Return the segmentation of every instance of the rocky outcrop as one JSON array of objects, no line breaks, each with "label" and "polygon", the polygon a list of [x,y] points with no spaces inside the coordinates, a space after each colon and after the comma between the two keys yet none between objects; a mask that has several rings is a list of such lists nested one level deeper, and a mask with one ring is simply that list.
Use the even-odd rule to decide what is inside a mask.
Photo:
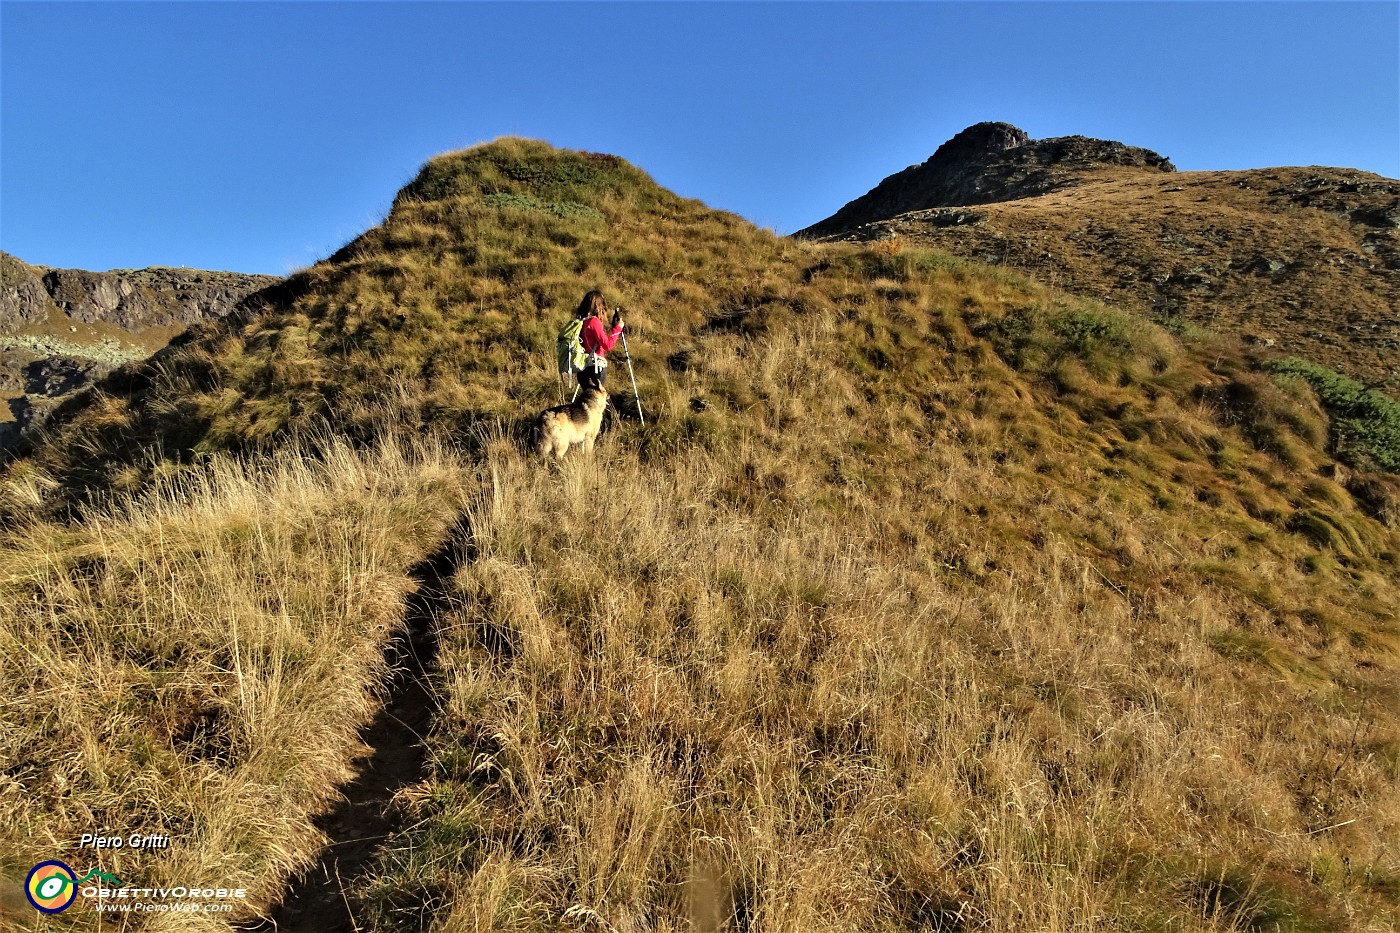
[{"label": "rocky outcrop", "polygon": [[0,352],[0,366],[4,371],[0,384],[7,409],[8,421],[0,421],[0,449],[31,425],[42,421],[54,407],[68,395],[93,383],[112,370],[111,366],[89,359],[56,356],[34,359],[13,351]]},{"label": "rocky outcrop", "polygon": [[40,421],[64,397],[100,379],[122,363],[142,358],[165,344],[175,329],[228,314],[246,297],[281,280],[274,276],[198,270],[161,268],[99,272],[31,266],[0,251],[0,449],[15,439],[23,429]]},{"label": "rocky outcrop", "polygon": [[46,269],[28,265],[7,254],[0,254],[0,333],[48,320],[55,309],[78,323],[106,323],[134,332],[159,326],[183,326],[222,316],[245,296],[279,280],[273,276],[167,268],[98,272],[70,269]]},{"label": "rocky outcrop", "polygon": [[52,357],[33,361],[24,367],[25,390],[28,395],[40,395],[53,398],[68,394],[90,383],[104,367],[96,361],[61,357]]},{"label": "rocky outcrop", "polygon": [[0,334],[28,324],[40,324],[49,318],[55,306],[47,291],[39,274],[32,268],[7,253],[0,252]]},{"label": "rocky outcrop", "polygon": [[1154,172],[1176,171],[1169,159],[1149,150],[1082,136],[1071,136],[1034,141],[1021,129],[1006,123],[986,122],[967,128],[940,147],[927,161],[890,176],[865,195],[850,202],[832,216],[798,232],[796,236],[813,238],[840,234],[863,225],[913,211],[986,204],[1034,196],[1075,184],[1079,174],[1086,168],[1105,165],[1137,167]]}]

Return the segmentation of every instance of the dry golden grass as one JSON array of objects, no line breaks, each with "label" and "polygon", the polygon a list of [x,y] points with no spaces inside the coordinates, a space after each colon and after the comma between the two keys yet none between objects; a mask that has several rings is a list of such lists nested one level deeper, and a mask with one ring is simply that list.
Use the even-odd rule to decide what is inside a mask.
[{"label": "dry golden grass", "polygon": [[[1345,514],[1353,508],[1338,485],[1295,479],[1211,407],[1168,392],[1211,377],[1164,333],[1089,305],[1039,311],[1084,346],[1055,365],[1078,367],[1077,386],[1031,379],[977,349],[975,332],[1004,336],[1025,367],[1050,338],[1010,302],[1024,286],[989,279],[967,288],[963,314],[938,314],[951,275],[913,276],[853,321],[809,317],[749,338],[702,336],[652,405],[661,428],[618,435],[598,458],[543,471],[502,438],[484,445],[483,490],[469,512],[475,555],[458,575],[463,610],[442,626],[445,708],[434,742],[437,773],[410,796],[414,822],[366,893],[382,930],[656,929],[816,930],[1387,929],[1397,918],[1396,696],[1394,535],[1361,518],[1370,540],[1337,577],[1308,547],[1251,517],[1236,490],[1261,513],[1326,496]],[[838,368],[853,327],[891,355],[928,342],[962,344],[967,354],[933,362],[912,351],[899,367]],[[1087,319],[1115,346],[1106,354],[1082,333]]]},{"label": "dry golden grass", "polygon": [[[457,608],[439,620],[441,713],[431,740],[432,774],[402,796],[409,819],[362,890],[371,929],[502,930],[1390,930],[1400,921],[1398,534],[1364,491],[1390,480],[1340,471],[1327,449],[1328,419],[1305,384],[1271,381],[1223,343],[1175,337],[1133,315],[909,244],[873,250],[790,243],[663,191],[621,160],[508,140],[434,160],[400,196],[386,222],[271,296],[263,310],[196,335],[53,431],[48,444],[11,469],[0,510],[18,575],[52,607],[95,598],[74,651],[150,688],[136,709],[151,723],[211,707],[231,745],[288,777],[289,808],[268,797],[231,818],[265,829],[217,865],[269,896],[313,842],[304,817],[331,793],[372,693],[385,613],[395,622],[406,568],[438,544],[465,488],[471,548],[455,576]],[[193,494],[160,498],[229,450],[270,451],[320,421],[366,444],[389,422],[404,432],[456,430],[463,461],[360,471],[376,495],[345,485],[349,528],[390,553],[374,573],[319,556],[339,506],[276,506],[319,473],[280,486],[250,467],[248,480],[278,518],[257,534],[250,503],[212,517]],[[544,469],[520,454],[521,425],[556,399],[553,333],[580,296],[594,286],[624,305],[648,427],[622,416],[594,454]],[[53,768],[83,792],[33,799],[75,826],[135,737],[159,768],[145,783],[150,820],[181,812],[175,790],[249,773],[217,747],[201,759],[130,718],[82,719],[105,688],[69,663],[73,708],[50,741]],[[279,694],[356,711],[324,738],[314,799],[281,749],[271,686],[238,690],[246,645],[283,638],[299,611],[330,635],[260,669]],[[297,584],[232,647],[220,622],[253,598],[201,571],[208,536],[270,562]],[[144,614],[155,608],[213,646],[173,659]],[[171,504],[163,524],[89,505],[114,491]],[[28,735],[51,688],[30,671],[11,695]],[[113,655],[110,616],[146,654]],[[314,615],[352,579],[361,602]],[[100,533],[117,555],[84,569]]]},{"label": "dry golden grass", "polygon": [[1395,395],[1400,394],[1395,308],[1399,306],[1400,231],[1364,218],[1389,209],[1400,186],[1392,179],[1344,169],[1280,168],[1246,171],[1161,173],[1154,170],[1104,166],[1080,170],[1077,184],[1046,194],[966,209],[985,218],[980,224],[947,226],[916,212],[873,225],[856,235],[890,237],[908,247],[931,247],[976,260],[1001,263],[1066,290],[1158,318],[1170,318],[1233,335],[1277,342],[1280,351],[1313,359]]},{"label": "dry golden grass", "polygon": [[[71,524],[20,520],[0,541],[0,700],[6,720],[0,743],[0,841],[6,885],[20,883],[31,864],[57,856],[104,869],[135,887],[198,883],[249,890],[234,920],[279,900],[288,872],[308,864],[325,839],[309,822],[348,777],[358,729],[375,710],[385,644],[402,619],[408,569],[442,541],[458,506],[458,472],[440,446],[388,440],[363,452],[333,440],[290,444],[274,456],[238,460],[223,456],[164,481],[138,496],[89,509]],[[81,833],[169,835],[172,848],[159,854],[75,849]],[[153,914],[142,929],[226,929],[227,919]],[[32,474],[5,487],[11,508],[37,504],[43,478]],[[94,928],[98,915],[77,908],[60,917],[75,928]]]},{"label": "dry golden grass", "polygon": [[[1316,671],[1293,672],[1221,658],[1219,639],[1239,630],[1232,594],[1167,586],[1129,595],[1068,539],[1050,535],[1034,550],[1009,548],[988,529],[962,524],[958,540],[940,542],[963,566],[931,570],[933,541],[901,547],[883,538],[876,514],[732,497],[745,478],[732,462],[767,459],[757,445],[646,466],[620,444],[596,462],[541,471],[503,442],[493,445],[481,470],[487,487],[471,510],[475,556],[458,577],[464,609],[442,626],[445,708],[434,739],[437,774],[411,796],[418,827],[389,856],[390,873],[370,890],[384,929],[413,929],[427,911],[434,930],[691,929],[803,930],[1022,929],[1383,929],[1396,917],[1384,887],[1395,883],[1395,729],[1387,698],[1368,704]],[[959,451],[933,455],[926,519],[987,486],[987,477]],[[1011,508],[1040,511],[1008,485],[993,484]],[[1142,563],[1169,561],[1169,554],[1139,540]],[[1082,507],[1071,496],[1042,508]]]}]

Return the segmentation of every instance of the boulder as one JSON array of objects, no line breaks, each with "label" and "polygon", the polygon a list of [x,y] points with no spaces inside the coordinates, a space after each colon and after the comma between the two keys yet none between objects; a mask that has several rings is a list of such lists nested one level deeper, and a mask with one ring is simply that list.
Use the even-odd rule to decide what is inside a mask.
[{"label": "boulder", "polygon": [[40,395],[53,398],[65,395],[87,385],[109,372],[111,368],[95,361],[65,357],[48,357],[31,362],[24,370],[25,392],[30,395]]}]

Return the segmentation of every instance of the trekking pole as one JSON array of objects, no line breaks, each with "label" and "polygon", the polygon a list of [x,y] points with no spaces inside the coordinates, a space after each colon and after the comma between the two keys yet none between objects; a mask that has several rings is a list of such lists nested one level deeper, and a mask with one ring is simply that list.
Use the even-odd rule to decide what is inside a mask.
[{"label": "trekking pole", "polygon": [[624,348],[624,352],[634,390],[634,395],[637,405],[640,423],[644,427],[645,423],[634,373],[630,359],[630,352],[628,351],[627,340],[624,330],[621,336]]}]

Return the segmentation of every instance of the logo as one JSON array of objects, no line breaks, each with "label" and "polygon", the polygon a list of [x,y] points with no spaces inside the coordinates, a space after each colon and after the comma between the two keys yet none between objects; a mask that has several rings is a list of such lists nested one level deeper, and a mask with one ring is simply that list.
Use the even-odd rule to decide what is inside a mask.
[{"label": "logo", "polygon": [[25,893],[32,906],[43,913],[56,914],[70,906],[77,897],[78,886],[94,878],[120,885],[120,880],[98,869],[93,869],[82,878],[77,878],[73,870],[62,861],[48,860],[33,867],[26,878]]},{"label": "logo", "polygon": [[51,860],[36,865],[30,872],[26,880],[25,891],[30,903],[41,912],[52,914],[60,912],[70,906],[78,894],[76,877],[71,868],[61,861]]}]

